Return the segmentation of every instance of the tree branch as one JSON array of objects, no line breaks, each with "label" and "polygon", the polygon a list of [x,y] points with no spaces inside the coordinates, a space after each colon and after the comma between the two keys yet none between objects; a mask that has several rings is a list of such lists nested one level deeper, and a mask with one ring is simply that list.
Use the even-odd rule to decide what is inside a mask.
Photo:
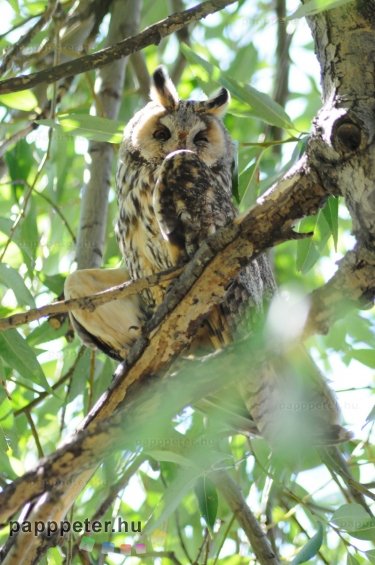
[{"label": "tree branch", "polygon": [[44,12],[30,29],[14,44],[8,49],[3,58],[3,60],[0,66],[0,75],[3,75],[7,70],[11,64],[13,57],[17,56],[21,49],[28,44],[35,34],[39,32],[53,15],[57,7],[57,3],[53,2],[49,2],[49,4]]},{"label": "tree branch", "polygon": [[[130,419],[125,442],[131,441],[132,434],[139,439],[140,430],[145,418],[150,422],[150,413],[144,410],[145,400],[141,390],[152,391],[150,375],[164,374],[166,368],[191,340],[201,319],[206,316],[212,305],[220,302],[225,294],[228,282],[237,275],[245,262],[255,257],[266,248],[291,236],[291,224],[298,218],[306,214],[314,213],[325,201],[327,194],[318,182],[316,174],[307,167],[306,159],[302,159],[293,172],[282,179],[276,188],[269,191],[246,215],[212,235],[201,247],[191,262],[187,264],[181,275],[171,286],[165,300],[145,329],[144,336],[137,341],[130,353],[126,363],[121,364],[111,386],[94,407],[82,425],[83,430],[66,446],[41,463],[37,470],[26,475],[0,494],[1,520],[5,520],[25,502],[49,490],[46,501],[42,500],[33,515],[37,520],[55,508],[59,499],[58,514],[64,515],[71,505],[82,486],[91,475],[96,462],[109,451],[112,440],[123,446],[125,441],[124,423],[118,415],[112,415],[122,405],[126,395],[126,414]],[[226,357],[216,359],[220,366],[217,371],[210,363],[209,375],[204,375],[200,366],[200,379],[189,379],[199,390],[181,392],[181,388],[175,383],[173,388],[178,396],[161,408],[160,402],[167,394],[152,392],[153,406],[168,418],[170,409],[174,414],[184,406],[200,399],[220,386],[218,378],[225,362],[230,364],[231,372],[235,363],[245,363],[247,372],[249,363],[247,355],[255,355],[248,343],[240,352],[226,349]],[[54,492],[57,476],[60,483],[70,480],[63,493]],[[15,546],[12,554],[15,560],[22,545],[21,539]],[[160,380],[160,386],[168,386],[169,379]],[[41,541],[33,540],[36,552]],[[241,370],[236,370],[236,375],[241,375]],[[6,563],[16,563],[11,560]]]},{"label": "tree branch", "polygon": [[327,283],[310,294],[310,308],[303,334],[305,338],[315,333],[327,334],[331,325],[346,314],[350,310],[360,307],[372,307],[375,294],[375,254],[358,243],[353,250],[348,252],[340,262],[337,272]]},{"label": "tree branch", "polygon": [[238,486],[226,471],[219,471],[210,475],[225,499],[228,505],[236,517],[239,524],[243,529],[257,558],[257,562],[261,565],[278,565],[280,562],[275,554],[267,537],[265,532],[263,532],[258,522],[246,502]]},{"label": "tree branch", "polygon": [[[97,267],[101,266],[106,232],[108,204],[108,194],[111,182],[112,165],[114,150],[112,144],[92,140],[89,144],[88,152],[91,158],[89,169],[90,176],[88,183],[83,188],[76,256],[78,269]],[[99,70],[97,83],[99,87],[96,93],[96,114],[105,117],[116,120],[118,116],[122,98],[124,80],[128,57],[113,61]],[[111,17],[107,41],[108,46],[115,44],[122,38],[132,36],[137,32],[140,20],[141,4],[138,0],[115,0],[111,7]]]},{"label": "tree branch", "polygon": [[99,305],[128,296],[140,293],[144,289],[154,286],[165,286],[181,273],[181,268],[155,274],[133,281],[127,281],[122,284],[89,296],[66,300],[59,301],[34,309],[22,313],[14,314],[6,318],[0,319],[0,331],[2,331],[37,320],[41,318],[64,313],[76,309],[94,311]]},{"label": "tree branch", "polygon": [[179,13],[171,15],[157,23],[150,26],[134,37],[127,38],[113,46],[101,50],[90,55],[83,56],[71,61],[30,74],[8,79],[0,82],[0,94],[8,93],[31,88],[43,82],[52,83],[62,78],[102,67],[109,63],[138,51],[151,44],[158,44],[160,40],[192,23],[220,10],[235,2],[237,0],[210,0]]},{"label": "tree branch", "polygon": [[[113,413],[107,418],[87,419],[85,426],[56,451],[40,462],[34,470],[30,471],[6,487],[0,494],[0,522],[4,523],[19,510],[22,505],[46,492],[51,492],[69,479],[67,490],[73,488],[76,493],[75,483],[77,478],[80,482],[83,476],[89,477],[92,473],[92,469],[108,454],[118,449],[132,448],[136,445],[150,445],[153,439],[159,441],[168,440],[170,431],[160,426],[160,414],[163,414],[163,422],[169,422],[173,415],[188,405],[217,390],[227,383],[227,374],[235,365],[239,369],[234,376],[234,381],[240,378],[241,371],[248,368],[250,358],[254,361],[255,353],[249,343],[244,342],[226,350],[206,364],[200,361],[194,362],[186,361],[177,373],[171,372],[162,379],[150,377],[146,387],[133,387],[127,398],[126,409]],[[200,379],[191,379],[191,372],[199,367]],[[145,410],[145,406],[149,406],[149,410]]]}]

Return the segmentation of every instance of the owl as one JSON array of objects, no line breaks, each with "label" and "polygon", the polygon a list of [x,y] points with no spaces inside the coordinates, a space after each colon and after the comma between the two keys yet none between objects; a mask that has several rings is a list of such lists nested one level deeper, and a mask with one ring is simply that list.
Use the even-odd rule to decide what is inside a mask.
[{"label": "owl", "polygon": [[[116,234],[126,269],[101,270],[93,269],[76,272],[69,276],[65,285],[65,297],[85,296],[128,280],[135,280],[173,267],[182,266],[192,257],[202,242],[217,230],[234,220],[237,214],[232,199],[232,176],[234,157],[234,146],[222,120],[230,98],[229,92],[224,88],[207,100],[181,100],[174,85],[163,67],[159,67],[153,74],[151,101],[135,115],[126,126],[119,154],[116,178],[119,213],[116,225]],[[217,349],[222,348],[234,340],[241,324],[248,326],[250,320],[262,311],[264,303],[270,299],[275,289],[273,274],[267,256],[262,255],[244,266],[235,280],[229,285],[223,303],[213,306],[192,344],[192,350],[203,345]],[[141,332],[144,324],[163,300],[166,290],[159,287],[152,287],[138,296],[133,296],[100,306],[93,312],[75,309],[72,319],[74,327],[87,345],[99,348],[118,360],[125,359],[129,348]],[[253,415],[256,430],[267,434],[270,413],[280,404],[278,392],[280,381],[270,363],[264,363],[255,381],[251,380],[241,387],[246,406]],[[330,407],[325,427],[330,427],[330,437],[339,437],[341,428],[337,424],[337,414]]]}]

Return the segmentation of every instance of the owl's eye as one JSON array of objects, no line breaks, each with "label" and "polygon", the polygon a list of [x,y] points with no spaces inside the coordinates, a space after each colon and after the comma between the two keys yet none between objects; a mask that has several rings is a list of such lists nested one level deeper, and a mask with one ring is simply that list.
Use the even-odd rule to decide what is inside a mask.
[{"label": "owl's eye", "polygon": [[200,130],[195,136],[193,142],[198,145],[201,144],[208,143],[208,139],[207,137],[206,130]]},{"label": "owl's eye", "polygon": [[171,137],[171,133],[167,127],[160,127],[153,133],[153,137],[159,141],[166,141]]}]

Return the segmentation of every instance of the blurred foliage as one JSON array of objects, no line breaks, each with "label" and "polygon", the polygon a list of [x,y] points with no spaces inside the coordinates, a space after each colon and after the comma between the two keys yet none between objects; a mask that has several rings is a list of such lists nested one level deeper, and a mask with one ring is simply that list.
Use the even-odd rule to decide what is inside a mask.
[{"label": "blurred foliage", "polygon": [[[374,552],[368,540],[374,537],[374,528],[359,505],[347,503],[342,491],[310,447],[306,461],[292,469],[278,467],[266,442],[231,433],[189,408],[176,416],[169,431],[173,440],[118,453],[105,460],[78,499],[69,519],[82,520],[95,516],[102,502],[133,466],[140,469],[122,486],[104,514],[99,517],[102,522],[120,516],[129,523],[141,522],[143,530],[151,515],[144,541],[148,550],[174,552],[180,563],[240,565],[254,562],[250,545],[208,475],[216,465],[225,465],[241,488],[254,513],[268,529],[284,559],[295,564],[314,558],[314,563],[349,564],[375,562]],[[65,276],[74,268],[76,234],[79,223],[81,191],[88,174],[87,138],[117,144],[123,124],[144,104],[132,66],[128,68],[118,123],[90,114],[95,98],[93,94],[94,71],[78,75],[58,106],[57,115],[35,120],[47,97],[54,97],[54,89],[40,88],[0,97],[1,139],[6,151],[0,165],[0,284],[2,317],[53,301],[62,293]],[[224,122],[238,145],[238,183],[236,198],[244,211],[302,154],[312,119],[320,104],[317,67],[303,62],[313,60],[311,37],[303,19],[290,19],[286,30],[293,35],[290,53],[290,92],[285,110],[272,101],[272,80],[275,72],[276,18],[271,0],[241,1],[195,25],[190,31],[190,46],[180,46],[187,60],[178,88],[182,97],[207,95],[222,85],[230,89],[233,99]],[[63,438],[70,434],[110,383],[116,363],[101,354],[82,349],[78,338],[70,339],[68,321],[50,320],[32,323],[0,334],[0,485],[5,485],[32,467],[42,454],[52,453]],[[356,312],[337,323],[327,336],[309,339],[310,352],[326,376],[331,379],[356,438],[343,448],[355,478],[369,483],[374,455],[369,440],[374,418],[369,399],[371,371],[375,366],[373,320],[368,312]],[[293,308],[293,298],[317,288],[333,274],[336,262],[352,244],[350,216],[341,200],[332,197],[317,216],[300,221],[298,231],[315,232],[311,238],[282,244],[271,252],[278,282]],[[0,50],[7,50],[46,8],[47,1],[11,0],[3,3]],[[5,77],[51,65],[55,33],[53,21],[31,39]],[[150,73],[161,62],[173,71],[178,43],[174,36],[142,51]],[[120,258],[113,230],[116,213],[116,201],[112,183],[104,263],[105,268],[119,265]],[[172,12],[168,2],[143,1],[141,29]],[[134,543],[139,538],[132,533],[95,533],[95,542]],[[297,13],[298,1],[287,1],[288,14],[298,18],[325,5],[308,2]],[[96,51],[104,46],[109,20],[105,16],[93,47]],[[285,128],[279,153],[270,134],[269,124]],[[170,563],[169,557],[131,558],[127,563]],[[62,550],[57,548],[48,551],[48,564],[63,563]],[[64,14],[68,14],[74,3],[69,0],[61,3]],[[106,563],[123,563],[119,556],[108,554]],[[1,529],[0,543],[8,536],[8,528]],[[185,1],[185,8],[195,3]]]}]

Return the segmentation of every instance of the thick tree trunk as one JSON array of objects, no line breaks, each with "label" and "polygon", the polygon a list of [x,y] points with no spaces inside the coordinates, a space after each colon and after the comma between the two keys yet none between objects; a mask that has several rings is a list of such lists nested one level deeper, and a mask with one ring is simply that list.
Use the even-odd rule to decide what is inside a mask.
[{"label": "thick tree trunk", "polygon": [[314,123],[314,132],[310,142],[308,152],[310,163],[319,173],[323,185],[328,192],[343,195],[353,220],[353,231],[359,243],[374,252],[375,228],[375,185],[374,181],[375,161],[375,146],[374,142],[375,124],[375,69],[374,65],[375,49],[375,2],[371,0],[358,0],[339,9],[333,9],[308,19],[314,37],[316,53],[320,63],[323,95],[323,106]]}]

